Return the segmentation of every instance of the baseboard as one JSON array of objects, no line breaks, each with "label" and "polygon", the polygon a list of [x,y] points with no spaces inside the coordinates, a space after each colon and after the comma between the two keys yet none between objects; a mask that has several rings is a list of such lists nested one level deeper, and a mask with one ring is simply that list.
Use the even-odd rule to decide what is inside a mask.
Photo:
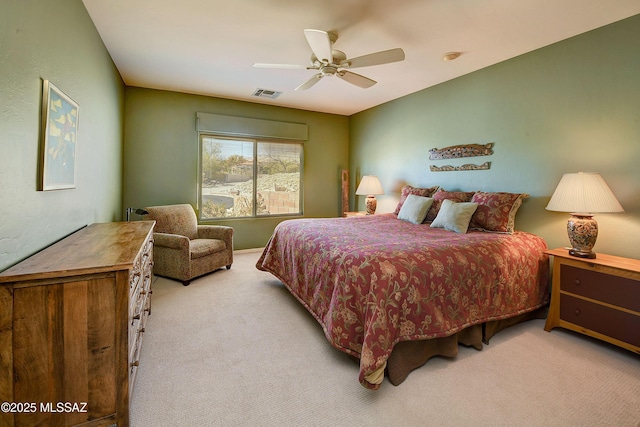
[{"label": "baseboard", "polygon": [[263,248],[248,248],[250,249],[234,250],[234,254],[250,253],[257,252],[261,252],[265,249]]}]

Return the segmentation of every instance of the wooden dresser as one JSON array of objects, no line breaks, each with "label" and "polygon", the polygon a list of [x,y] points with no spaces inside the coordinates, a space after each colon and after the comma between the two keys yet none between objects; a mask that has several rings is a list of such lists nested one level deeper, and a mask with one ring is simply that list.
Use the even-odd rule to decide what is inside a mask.
[{"label": "wooden dresser", "polygon": [[153,221],[92,224],[43,250],[0,274],[0,402],[3,406],[0,415],[0,425],[15,426],[84,424],[94,426],[116,425],[129,426],[129,403],[137,369],[146,318],[150,312],[153,250]]},{"label": "wooden dresser", "polygon": [[640,354],[640,260],[619,257],[598,253],[596,259],[584,259],[569,255],[567,250],[562,248],[546,251],[547,254],[554,256],[552,295],[549,311],[544,330],[549,331],[555,327],[561,327],[594,337]]}]

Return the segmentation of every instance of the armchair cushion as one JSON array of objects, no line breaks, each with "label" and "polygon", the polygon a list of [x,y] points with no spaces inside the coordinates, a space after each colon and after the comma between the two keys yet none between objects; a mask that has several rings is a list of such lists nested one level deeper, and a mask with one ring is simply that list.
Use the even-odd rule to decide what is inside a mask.
[{"label": "armchair cushion", "polygon": [[224,241],[216,239],[195,239],[190,241],[190,249],[191,259],[195,259],[203,257],[222,251],[226,250],[226,245]]}]

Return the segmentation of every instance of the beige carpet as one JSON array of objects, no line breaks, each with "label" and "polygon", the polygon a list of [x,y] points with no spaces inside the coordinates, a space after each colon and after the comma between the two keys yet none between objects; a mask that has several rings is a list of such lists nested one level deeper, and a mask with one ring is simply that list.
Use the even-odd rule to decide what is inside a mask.
[{"label": "beige carpet", "polygon": [[231,270],[222,270],[193,282],[189,287],[160,277],[154,284],[151,315],[145,333],[138,376],[132,398],[131,418],[133,426],[466,426],[640,426],[640,355],[561,329],[548,333],[543,330],[544,321],[536,320],[515,326],[500,333],[481,351],[462,347],[456,359],[435,358],[411,374],[398,388],[385,381],[379,391],[370,391],[359,385],[357,364],[330,346],[318,324],[274,277],[254,268],[260,252],[237,253]]}]

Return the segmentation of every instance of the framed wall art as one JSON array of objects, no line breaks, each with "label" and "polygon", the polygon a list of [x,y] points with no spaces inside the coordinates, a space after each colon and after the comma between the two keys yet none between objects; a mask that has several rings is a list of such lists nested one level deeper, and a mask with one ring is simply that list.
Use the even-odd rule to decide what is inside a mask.
[{"label": "framed wall art", "polygon": [[42,191],[65,189],[71,189],[76,187],[77,166],[77,143],[79,106],[75,101],[65,94],[50,81],[43,80],[42,127],[40,182]]}]

